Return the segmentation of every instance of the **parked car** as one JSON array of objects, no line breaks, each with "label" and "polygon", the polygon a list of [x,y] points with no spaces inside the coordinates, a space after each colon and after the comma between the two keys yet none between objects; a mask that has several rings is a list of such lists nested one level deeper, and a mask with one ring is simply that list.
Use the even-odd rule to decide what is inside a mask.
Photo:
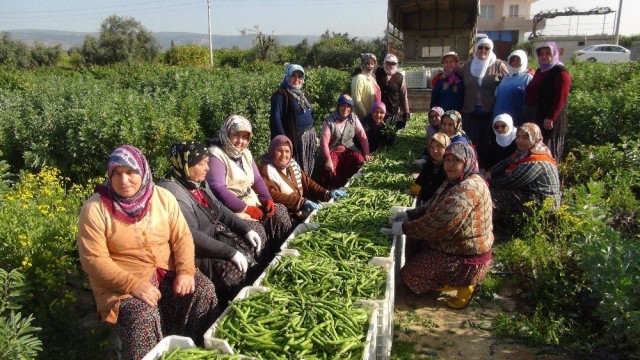
[{"label": "parked car", "polygon": [[592,45],[575,52],[577,62],[585,61],[592,62],[610,63],[615,62],[627,62],[630,58],[630,50],[618,45],[610,44],[601,44],[597,45]]}]

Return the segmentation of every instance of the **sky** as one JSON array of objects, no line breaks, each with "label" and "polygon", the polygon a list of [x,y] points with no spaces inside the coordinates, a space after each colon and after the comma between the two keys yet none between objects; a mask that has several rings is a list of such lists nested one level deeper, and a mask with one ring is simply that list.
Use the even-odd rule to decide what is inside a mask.
[{"label": "sky", "polygon": [[[208,33],[208,3],[210,7],[212,33],[219,35],[238,35],[242,29],[253,29],[256,25],[262,33],[278,35],[320,35],[327,30],[338,33],[347,33],[351,36],[382,36],[386,25],[387,0],[208,0],[162,0],[0,0],[0,31],[33,29],[44,30],[58,30],[76,32],[98,32],[101,22],[110,15],[132,17],[152,32],[177,32]],[[604,16],[563,17],[547,21],[547,28],[542,34],[595,34],[604,32],[614,33],[615,13]],[[532,4],[532,16],[542,10],[563,9],[571,6],[579,10],[587,10],[600,6],[607,6],[617,12],[620,0],[538,0]],[[620,35],[640,34],[640,26],[633,15],[640,13],[640,0],[623,0]]]}]

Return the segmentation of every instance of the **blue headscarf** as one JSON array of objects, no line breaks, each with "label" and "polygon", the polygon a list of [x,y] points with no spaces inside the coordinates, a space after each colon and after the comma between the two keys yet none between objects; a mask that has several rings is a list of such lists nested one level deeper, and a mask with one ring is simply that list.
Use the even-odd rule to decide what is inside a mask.
[{"label": "blue headscarf", "polygon": [[302,86],[298,87],[295,87],[289,84],[289,79],[295,71],[299,71],[302,73],[303,85],[306,78],[306,75],[304,71],[303,67],[297,64],[291,64],[286,68],[284,77],[281,82],[280,87],[286,89],[291,95],[299,104],[304,112],[311,109],[311,105],[304,95],[301,90]]}]

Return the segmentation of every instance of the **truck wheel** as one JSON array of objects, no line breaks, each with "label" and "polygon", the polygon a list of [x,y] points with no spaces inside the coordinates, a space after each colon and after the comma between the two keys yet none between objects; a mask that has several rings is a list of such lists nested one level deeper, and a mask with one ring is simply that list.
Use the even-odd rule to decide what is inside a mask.
[{"label": "truck wheel", "polygon": [[596,59],[592,57],[593,58],[589,58],[588,57],[587,62],[595,63],[596,61]]}]

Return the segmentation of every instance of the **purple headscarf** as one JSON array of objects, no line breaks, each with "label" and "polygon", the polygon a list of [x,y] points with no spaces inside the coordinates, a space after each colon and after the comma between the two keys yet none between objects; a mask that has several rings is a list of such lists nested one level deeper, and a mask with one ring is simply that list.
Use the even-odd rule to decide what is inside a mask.
[{"label": "purple headscarf", "polygon": [[282,165],[276,161],[276,151],[280,146],[284,145],[288,145],[291,151],[293,151],[292,143],[288,137],[284,135],[279,135],[274,137],[271,141],[269,146],[267,155],[265,160],[267,160],[269,164],[280,170],[287,168],[291,164],[291,160],[286,164]]},{"label": "purple headscarf", "polygon": [[[545,42],[540,45],[536,47],[535,51],[537,58],[539,66],[542,72],[544,72],[550,69],[556,65],[565,65],[561,61],[558,47],[555,42]],[[542,64],[540,61],[539,50],[546,47],[550,49],[552,54],[552,58],[549,64]]]}]

